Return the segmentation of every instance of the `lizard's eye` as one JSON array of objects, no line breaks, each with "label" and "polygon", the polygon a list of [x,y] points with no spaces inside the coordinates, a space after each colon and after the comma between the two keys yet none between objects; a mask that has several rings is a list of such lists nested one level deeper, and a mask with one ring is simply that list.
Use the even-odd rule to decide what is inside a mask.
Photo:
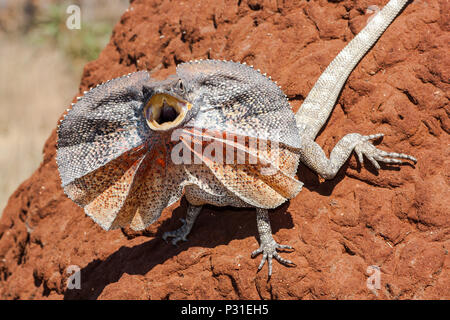
[{"label": "lizard's eye", "polygon": [[182,81],[180,79],[178,82],[178,88],[181,93],[184,93],[185,92],[185,88]]}]

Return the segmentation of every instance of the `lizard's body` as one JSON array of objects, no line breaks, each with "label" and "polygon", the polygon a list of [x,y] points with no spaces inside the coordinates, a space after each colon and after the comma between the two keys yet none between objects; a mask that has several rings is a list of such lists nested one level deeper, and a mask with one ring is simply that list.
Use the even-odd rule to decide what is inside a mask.
[{"label": "lizard's body", "polygon": [[[279,87],[266,76],[246,65],[232,62],[209,60],[188,62],[177,66],[177,75],[164,81],[156,81],[150,78],[147,72],[138,72],[112,80],[86,93],[68,113],[59,127],[57,160],[64,190],[69,197],[85,209],[86,213],[107,230],[128,225],[137,230],[142,229],[157,219],[164,208],[178,200],[184,194],[189,204],[186,221],[179,230],[164,233],[163,238],[174,237],[173,243],[186,239],[203,204],[211,204],[217,206],[255,207],[261,247],[252,254],[264,253],[259,270],[267,259],[269,266],[269,276],[272,271],[272,257],[285,264],[292,263],[280,257],[276,250],[291,247],[277,244],[272,237],[267,210],[276,207],[297,195],[303,185],[295,176],[300,161],[326,179],[332,179],[354,150],[362,163],[364,154],[378,169],[378,162],[401,163],[397,158],[415,161],[411,156],[378,150],[369,142],[382,134],[363,136],[356,133],[348,134],[338,142],[328,159],[319,145],[313,141],[330,115],[338,95],[350,72],[408,1],[391,0],[343,50],[323,73],[297,113],[293,114],[286,97]],[[253,156],[257,161],[231,162],[217,161],[217,150],[222,150],[223,146],[230,146],[235,154],[243,150],[248,157]],[[173,157],[181,148],[199,161],[177,163]],[[251,144],[249,139],[257,139],[269,146],[262,151]],[[204,150],[218,142],[222,146],[205,157]],[[172,138],[175,131],[182,138],[177,145]]]}]

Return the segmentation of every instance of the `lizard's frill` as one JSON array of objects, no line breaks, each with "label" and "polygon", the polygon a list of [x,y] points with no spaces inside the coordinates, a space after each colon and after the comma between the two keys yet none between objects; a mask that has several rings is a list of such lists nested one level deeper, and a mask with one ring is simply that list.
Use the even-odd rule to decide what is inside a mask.
[{"label": "lizard's frill", "polygon": [[[177,75],[187,83],[198,83],[201,89],[196,94],[193,103],[199,106],[198,113],[185,126],[191,127],[194,135],[200,135],[218,142],[222,134],[244,137],[247,141],[251,139],[277,147],[264,153],[264,150],[254,148],[245,143],[233,143],[227,141],[227,145],[234,144],[235,148],[242,150],[248,155],[258,160],[256,164],[220,161],[200,154],[193,148],[192,152],[198,157],[203,156],[202,163],[208,167],[224,187],[249,205],[262,208],[274,208],[296,195],[303,185],[295,177],[299,157],[297,149],[300,145],[300,137],[293,114],[286,96],[276,83],[264,74],[250,66],[230,61],[202,60],[184,63],[177,66]],[[270,163],[270,167],[265,167],[264,163]],[[280,151],[278,156],[274,151]]]},{"label": "lizard's frill", "polygon": [[58,128],[57,155],[56,159],[63,187],[77,179],[101,167],[126,152],[143,144],[148,138],[150,133],[140,113],[144,99],[142,87],[150,79],[147,72],[136,72],[107,82],[88,91],[75,103],[62,120]]},{"label": "lizard's frill", "polygon": [[88,91],[75,103],[62,120],[58,128],[57,163],[64,191],[72,200],[82,207],[91,218],[106,230],[130,225],[137,230],[144,228],[158,218],[164,208],[181,197],[178,183],[171,183],[179,176],[173,172],[174,169],[166,159],[167,155],[159,138],[149,130],[142,113],[145,100],[143,86],[151,80],[146,71],[133,73],[106,82]]},{"label": "lizard's frill", "polygon": [[179,199],[182,194],[183,173],[180,166],[174,166],[168,159],[167,153],[164,149],[158,148],[148,149],[144,147],[134,151],[126,153],[91,173],[75,180],[66,186],[64,190],[71,199],[83,208],[88,216],[106,230],[129,226],[135,230],[142,230],[159,218],[163,209]]},{"label": "lizard's frill", "polygon": [[213,174],[227,190],[251,206],[262,208],[275,208],[287,200],[295,197],[301,189],[303,184],[295,178],[299,157],[298,153],[286,146],[280,145],[276,142],[231,134],[207,130],[200,130],[192,128],[184,128],[182,141],[185,152],[193,155],[193,162],[204,165],[210,169]]},{"label": "lizard's frill", "polygon": [[219,130],[225,132],[278,142],[294,148],[298,148],[300,138],[293,113],[291,109],[286,96],[276,83],[272,81],[265,75],[249,66],[235,62],[212,60],[186,62],[177,66],[177,75],[187,83],[198,83],[201,89],[195,96],[193,104],[199,106],[199,111],[187,125],[193,127],[201,129]]}]

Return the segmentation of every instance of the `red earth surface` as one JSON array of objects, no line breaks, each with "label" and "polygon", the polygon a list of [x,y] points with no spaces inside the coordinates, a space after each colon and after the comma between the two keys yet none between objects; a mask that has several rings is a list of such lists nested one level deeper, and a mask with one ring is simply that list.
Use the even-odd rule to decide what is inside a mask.
[{"label": "red earth surface", "polygon": [[[0,299],[450,299],[449,141],[450,5],[446,0],[412,1],[356,68],[347,81],[332,115],[317,140],[328,154],[340,138],[351,131],[363,134],[385,133],[379,145],[382,149],[410,154],[418,159],[417,165],[385,166],[378,172],[369,164],[360,166],[353,155],[334,180],[323,182],[305,166],[299,165],[298,178],[306,184],[297,197],[271,213],[273,236],[279,243],[294,246],[295,252],[281,254],[296,263],[296,268],[287,268],[274,261],[274,273],[268,282],[267,267],[256,273],[260,258],[251,259],[250,253],[258,247],[255,210],[204,207],[187,241],[175,247],[161,240],[162,233],[179,227],[187,206],[184,200],[165,210],[159,220],[141,233],[125,229],[105,232],[63,194],[55,160],[56,132],[52,132],[43,149],[43,160],[38,170],[11,195],[0,222]],[[132,2],[115,28],[110,41],[97,60],[85,65],[79,93],[107,80],[137,70],[149,70],[153,77],[162,78],[174,73],[177,63],[194,59],[222,59],[245,62],[272,76],[287,94],[296,111],[322,71],[345,45],[363,28],[370,16],[365,10],[371,5],[383,6],[387,0],[301,1],[252,0],[232,1],[136,1]],[[81,268],[81,289],[67,289],[68,269],[72,264]],[[367,282],[373,274],[370,265],[379,267],[380,288],[373,290],[368,289]]]}]

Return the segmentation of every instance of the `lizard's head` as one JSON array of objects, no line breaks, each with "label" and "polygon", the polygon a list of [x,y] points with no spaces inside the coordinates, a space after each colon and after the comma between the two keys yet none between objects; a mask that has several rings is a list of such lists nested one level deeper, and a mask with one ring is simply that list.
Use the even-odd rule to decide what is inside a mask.
[{"label": "lizard's head", "polygon": [[148,85],[143,87],[147,97],[149,97],[143,109],[143,114],[151,130],[156,131],[168,131],[181,126],[189,120],[190,120],[195,112],[195,108],[189,98],[190,91],[186,86],[181,78],[175,76],[164,81],[156,82],[152,82]]}]

